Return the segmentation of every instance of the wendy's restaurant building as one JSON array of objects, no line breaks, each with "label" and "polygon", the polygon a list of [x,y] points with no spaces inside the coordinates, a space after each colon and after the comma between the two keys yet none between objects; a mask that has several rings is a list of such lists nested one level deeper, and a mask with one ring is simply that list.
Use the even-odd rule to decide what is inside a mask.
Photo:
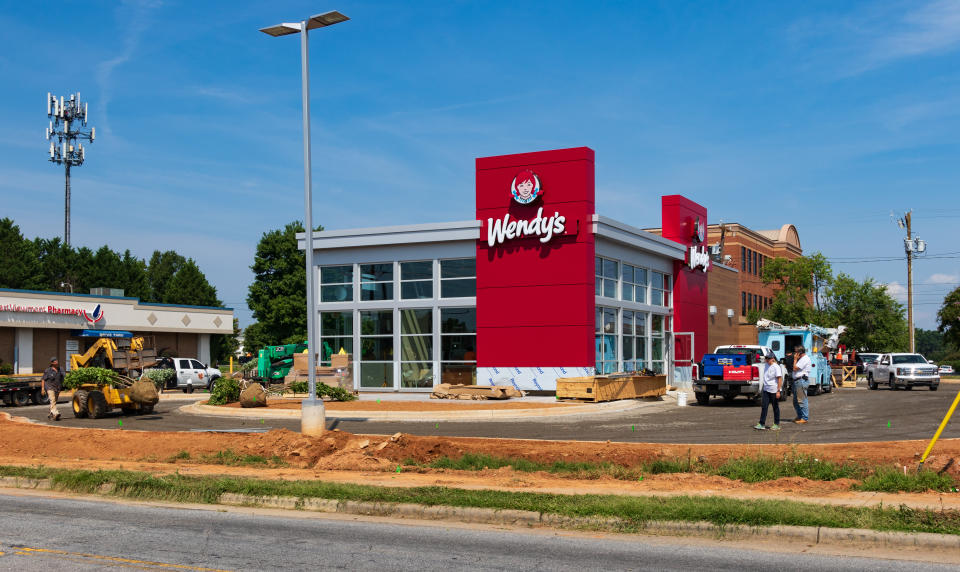
[{"label": "wendy's restaurant building", "polygon": [[557,378],[648,369],[680,380],[689,375],[692,353],[700,356],[705,352],[707,325],[707,271],[711,263],[705,247],[707,209],[679,195],[662,197],[662,237],[595,212],[594,151],[584,147],[476,159],[476,218],[464,221],[314,232],[312,257],[319,301],[316,319],[321,363],[329,363],[329,355],[342,349],[354,355],[355,388],[380,391],[423,391],[439,383],[510,384],[525,390],[555,391]]}]

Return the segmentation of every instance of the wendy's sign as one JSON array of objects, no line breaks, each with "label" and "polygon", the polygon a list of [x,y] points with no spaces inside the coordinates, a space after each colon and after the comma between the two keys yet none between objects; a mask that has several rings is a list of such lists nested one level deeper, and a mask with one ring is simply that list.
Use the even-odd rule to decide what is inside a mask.
[{"label": "wendy's sign", "polygon": [[[477,365],[480,370],[525,371],[552,371],[556,368],[594,368],[594,235],[588,230],[594,213],[594,152],[587,147],[577,148],[481,158],[476,159],[476,217],[481,223],[481,235],[477,243]],[[536,375],[537,383],[544,383],[541,375]]]}]

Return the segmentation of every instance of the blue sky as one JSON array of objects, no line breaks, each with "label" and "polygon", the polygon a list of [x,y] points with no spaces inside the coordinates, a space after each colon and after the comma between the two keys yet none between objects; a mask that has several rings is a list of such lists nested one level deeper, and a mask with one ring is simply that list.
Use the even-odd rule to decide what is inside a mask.
[{"label": "blue sky", "polygon": [[63,171],[47,162],[45,94],[78,92],[90,102],[90,120],[99,135],[73,180],[73,243],[95,247],[106,243],[147,258],[154,249],[174,249],[197,260],[244,326],[251,322],[245,303],[254,248],[262,233],[303,217],[299,47],[296,36],[273,39],[257,29],[336,8],[353,20],[311,35],[315,222],[334,228],[470,219],[473,215],[474,157],[584,145],[596,149],[598,211],[639,227],[659,225],[659,196],[680,193],[707,206],[711,221],[739,222],[760,230],[795,223],[806,252],[822,251],[839,271],[888,283],[898,297],[907,279],[904,261],[874,259],[903,256],[902,235],[889,213],[914,210],[914,229],[929,243],[929,254],[915,265],[917,326],[931,328],[944,293],[960,284],[960,252],[951,230],[960,222],[960,159],[960,0],[897,2],[371,2],[271,2],[103,1],[38,3],[4,0],[0,6],[0,216],[11,216],[28,236],[60,236],[63,222]]}]

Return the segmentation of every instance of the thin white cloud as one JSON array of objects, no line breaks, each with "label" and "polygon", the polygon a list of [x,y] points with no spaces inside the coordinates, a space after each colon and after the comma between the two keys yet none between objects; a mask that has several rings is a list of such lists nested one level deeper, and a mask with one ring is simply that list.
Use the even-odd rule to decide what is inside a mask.
[{"label": "thin white cloud", "polygon": [[929,277],[928,282],[935,284],[947,284],[947,285],[960,283],[960,274],[953,274],[935,273]]},{"label": "thin white cloud", "polygon": [[842,76],[855,76],[894,63],[914,58],[944,54],[960,48],[960,0],[929,0],[925,2],[886,4],[868,4],[856,12],[813,18],[803,18],[791,24],[784,32],[784,40],[802,55],[801,67],[811,70],[830,70]]},{"label": "thin white cloud", "polygon": [[117,12],[117,21],[123,32],[123,44],[121,50],[113,57],[99,63],[96,69],[96,75],[97,83],[100,89],[100,120],[103,132],[108,134],[112,133],[109,121],[108,108],[113,95],[113,76],[115,69],[131,60],[139,45],[142,34],[149,27],[152,22],[150,17],[153,11],[161,5],[161,1],[153,0],[142,0],[138,1],[127,1]]},{"label": "thin white cloud", "polygon": [[928,3],[906,14],[901,22],[898,29],[879,38],[872,47],[869,58],[879,65],[896,60],[916,56],[946,52],[960,46],[960,0],[937,0]]}]

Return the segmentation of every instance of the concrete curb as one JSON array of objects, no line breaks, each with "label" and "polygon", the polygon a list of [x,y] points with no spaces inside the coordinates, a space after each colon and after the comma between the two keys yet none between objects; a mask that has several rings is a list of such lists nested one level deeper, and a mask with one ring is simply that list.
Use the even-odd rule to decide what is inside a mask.
[{"label": "concrete curb", "polygon": [[[407,503],[370,502],[276,496],[258,496],[229,493],[222,493],[217,504],[315,512],[418,519],[423,520],[443,520],[483,524],[584,529],[617,532],[630,523],[617,517],[576,517],[524,510],[424,505]],[[705,522],[649,521],[642,526],[641,534],[736,539],[762,538],[781,539],[809,544],[874,546],[880,548],[913,548],[960,551],[960,535],[935,534],[820,527],[721,525]],[[0,477],[0,487],[45,490],[53,489],[52,480],[21,477]],[[97,491],[101,494],[109,494],[115,488],[109,482]]]},{"label": "concrete curb", "polygon": [[[552,408],[496,410],[428,411],[337,411],[326,410],[326,418],[344,421],[359,421],[452,422],[538,420],[551,420],[557,418],[573,421],[591,418],[601,415],[627,412],[659,403],[635,400],[613,402]],[[245,409],[226,408],[197,403],[180,406],[177,411],[186,414],[225,417],[239,417],[261,419],[300,419],[300,410],[271,410],[262,407]]]}]

